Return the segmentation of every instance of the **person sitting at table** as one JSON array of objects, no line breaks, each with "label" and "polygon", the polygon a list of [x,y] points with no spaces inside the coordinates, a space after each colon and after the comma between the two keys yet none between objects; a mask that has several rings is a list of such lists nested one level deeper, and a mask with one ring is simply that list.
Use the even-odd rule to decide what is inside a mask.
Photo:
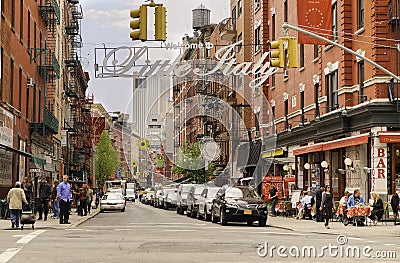
[{"label": "person sitting at table", "polygon": [[[349,209],[356,206],[363,205],[366,203],[360,193],[360,191],[359,189],[355,189],[354,192],[354,194],[350,196],[347,202],[347,209]],[[359,217],[356,223],[353,217],[353,225],[364,225],[363,220],[362,221]]]},{"label": "person sitting at table", "polygon": [[384,208],[382,199],[379,196],[376,192],[372,192],[371,194],[373,201],[371,214],[369,217],[373,222],[374,220],[374,225],[376,225],[378,220],[381,220],[384,212]]},{"label": "person sitting at table", "polygon": [[304,216],[310,220],[312,220],[312,216],[311,211],[314,204],[314,199],[310,191],[309,191],[303,198],[301,202],[304,210]]},{"label": "person sitting at table", "polygon": [[347,212],[346,214],[347,208],[347,203],[349,198],[351,194],[347,191],[345,191],[343,196],[341,198],[339,202],[338,212],[339,210],[341,214],[340,215],[342,218],[342,222],[345,224],[343,225],[348,225]]},{"label": "person sitting at table", "polygon": [[298,209],[298,213],[296,217],[296,219],[303,219],[304,213],[304,209],[302,205],[302,198],[303,200],[305,193],[304,195],[304,191],[301,191],[298,202],[296,202],[296,208]]},{"label": "person sitting at table", "polygon": [[347,208],[350,208],[356,206],[365,204],[365,202],[363,198],[360,193],[360,191],[359,189],[355,189],[354,192],[354,194],[349,197],[347,203]]}]

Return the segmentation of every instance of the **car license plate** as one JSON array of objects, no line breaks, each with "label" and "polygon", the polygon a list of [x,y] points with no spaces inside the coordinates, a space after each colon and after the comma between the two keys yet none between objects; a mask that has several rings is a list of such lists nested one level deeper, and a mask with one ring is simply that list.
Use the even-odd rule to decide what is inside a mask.
[{"label": "car license plate", "polygon": [[110,208],[115,208],[115,206],[111,205]]},{"label": "car license plate", "polygon": [[247,215],[251,215],[252,214],[252,210],[244,210],[244,214]]}]

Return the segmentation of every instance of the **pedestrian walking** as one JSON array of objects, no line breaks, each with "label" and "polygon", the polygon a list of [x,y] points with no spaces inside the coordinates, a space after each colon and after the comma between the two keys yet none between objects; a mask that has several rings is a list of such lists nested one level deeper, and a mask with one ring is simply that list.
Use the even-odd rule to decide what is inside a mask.
[{"label": "pedestrian walking", "polygon": [[51,197],[52,202],[52,206],[53,214],[52,218],[59,218],[59,204],[57,191],[58,185],[59,184],[58,180],[54,180],[53,185]]},{"label": "pedestrian walking", "polygon": [[44,221],[48,220],[47,219],[49,208],[49,203],[51,199],[51,195],[52,191],[51,192],[51,187],[47,182],[46,178],[42,177],[41,182],[39,189],[39,197],[40,201],[39,208],[39,216],[38,220],[42,220],[43,218],[43,212],[44,214]]},{"label": "pedestrian walking", "polygon": [[271,206],[271,211],[273,216],[277,216],[276,215],[275,207],[278,202],[278,196],[277,192],[278,192],[276,188],[274,183],[271,183],[271,187],[269,191],[269,195]]},{"label": "pedestrian walking", "polygon": [[321,185],[318,190],[317,190],[315,194],[316,208],[316,221],[319,222],[323,222],[322,211],[320,208],[321,206],[322,199],[322,195],[325,189],[323,185]]},{"label": "pedestrian walking", "polygon": [[59,201],[60,209],[59,223],[62,224],[70,224],[69,219],[69,214],[70,204],[72,197],[72,195],[70,185],[68,182],[68,176],[64,174],[63,178],[63,182],[62,182],[58,185],[57,192]]},{"label": "pedestrian walking", "polygon": [[87,202],[87,210],[90,215],[90,213],[93,199],[93,189],[89,188],[88,187]]},{"label": "pedestrian walking", "polygon": [[88,186],[84,185],[83,186],[79,191],[79,197],[80,203],[79,210],[78,214],[81,216],[86,216],[87,214],[87,193],[88,195],[87,187]]},{"label": "pedestrian walking", "polygon": [[325,217],[325,226],[328,230],[330,228],[329,225],[329,221],[332,216],[332,211],[334,211],[335,207],[334,200],[333,196],[331,192],[331,188],[328,184],[325,189],[325,192],[323,192],[322,197],[321,205],[320,210],[321,212],[324,208],[326,214]]},{"label": "pedestrian walking", "polygon": [[32,193],[33,193],[32,188],[32,183],[31,183],[29,178],[28,177],[24,177],[23,179],[22,188],[24,191],[26,199],[28,203],[29,204],[30,204]]},{"label": "pedestrian walking", "polygon": [[400,190],[397,190],[393,196],[392,195],[391,201],[391,205],[393,212],[395,220],[394,221],[394,225],[398,224],[397,223],[397,220],[399,208],[400,202],[399,194]]},{"label": "pedestrian walking", "polygon": [[21,189],[21,182],[17,181],[14,188],[10,189],[7,195],[7,202],[9,206],[11,223],[12,224],[12,228],[19,228],[20,218],[20,214],[22,209],[22,205],[24,204],[28,204],[25,194],[23,189]]}]

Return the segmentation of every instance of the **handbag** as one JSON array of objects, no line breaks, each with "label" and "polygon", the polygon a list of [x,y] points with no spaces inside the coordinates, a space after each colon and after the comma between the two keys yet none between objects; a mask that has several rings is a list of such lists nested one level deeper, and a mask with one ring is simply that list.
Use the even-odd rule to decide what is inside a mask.
[{"label": "handbag", "polygon": [[93,200],[91,203],[91,205],[92,209],[96,209],[96,202]]}]

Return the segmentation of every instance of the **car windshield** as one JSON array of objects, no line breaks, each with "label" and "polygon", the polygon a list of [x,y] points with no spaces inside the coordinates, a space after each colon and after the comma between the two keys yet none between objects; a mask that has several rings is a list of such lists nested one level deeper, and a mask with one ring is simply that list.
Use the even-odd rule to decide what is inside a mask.
[{"label": "car windshield", "polygon": [[182,193],[188,193],[189,191],[192,186],[193,185],[185,185],[183,186],[182,187]]},{"label": "car windshield", "polygon": [[257,193],[253,190],[248,188],[227,188],[225,193],[225,197],[228,198],[257,198],[259,197]]},{"label": "car windshield", "polygon": [[214,198],[216,194],[220,188],[209,188],[207,193],[207,197],[210,198]]},{"label": "car windshield", "polygon": [[103,200],[121,200],[122,198],[122,196],[117,194],[107,194],[109,195],[105,195],[103,198]]},{"label": "car windshield", "polygon": [[127,195],[133,195],[136,193],[134,192],[136,191],[127,189],[126,192]]},{"label": "car windshield", "polygon": [[195,195],[199,195],[203,192],[204,188],[205,187],[196,187],[194,194]]}]

